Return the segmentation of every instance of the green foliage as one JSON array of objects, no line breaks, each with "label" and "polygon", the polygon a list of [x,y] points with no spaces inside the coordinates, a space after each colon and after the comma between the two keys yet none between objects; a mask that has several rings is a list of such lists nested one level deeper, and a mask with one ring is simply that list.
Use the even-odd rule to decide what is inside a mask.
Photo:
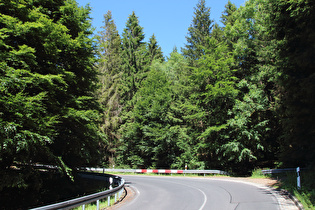
[{"label": "green foliage", "polygon": [[[1,183],[1,188],[8,186],[26,187],[25,180],[34,174],[31,165],[38,162],[56,165],[69,176],[77,166],[83,166],[117,164],[132,167],[183,168],[187,164],[190,169],[216,168],[246,174],[258,167],[273,167],[276,161],[283,161],[284,166],[306,166],[314,163],[314,58],[314,1],[295,1],[249,0],[239,9],[229,1],[221,17],[222,27],[212,21],[204,0],[198,2],[191,25],[188,29],[187,43],[180,54],[175,49],[166,61],[154,35],[145,43],[143,30],[134,12],[129,16],[121,39],[110,12],[104,16],[104,28],[97,36],[98,48],[90,37],[92,33],[89,17],[89,8],[79,8],[74,0],[62,1],[37,1],[1,1],[0,6],[0,92],[0,162],[1,176],[5,182]],[[10,178],[14,171],[9,168],[18,164],[25,174]],[[99,111],[104,112],[101,119]]]},{"label": "green foliage", "polygon": [[210,18],[210,8],[206,7],[206,3],[205,0],[199,0],[194,12],[194,17],[190,26],[188,29],[188,35],[186,38],[187,42],[188,42],[182,50],[184,56],[188,58],[191,66],[196,66],[195,61],[199,59],[203,54],[204,56],[204,48],[207,44],[207,39],[210,35],[211,30],[213,21]]},{"label": "green foliage", "polygon": [[133,11],[129,17],[126,23],[126,27],[122,35],[122,46],[123,52],[122,56],[123,72],[123,79],[122,94],[124,102],[130,101],[136,93],[140,87],[142,82],[145,78],[148,70],[148,66],[149,60],[145,42],[143,41],[145,36],[144,37],[143,28],[139,24],[138,18]]},{"label": "green foliage", "polygon": [[249,0],[238,9],[229,0],[221,17],[222,27],[213,23],[210,17],[210,8],[205,7],[205,1],[199,1],[196,7],[192,23],[188,30],[187,42],[181,56],[175,47],[169,59],[163,63],[154,61],[155,54],[159,48],[153,35],[145,51],[143,41],[144,36],[134,12],[129,18],[123,36],[124,74],[123,79],[124,85],[122,89],[124,110],[122,117],[120,159],[122,163],[135,167],[183,167],[186,163],[191,168],[216,168],[247,174],[257,167],[273,167],[280,156],[286,165],[309,164],[313,163],[313,110],[313,66],[314,59],[311,59],[314,46],[313,41],[314,4],[309,1],[289,1]]},{"label": "green foliage", "polygon": [[237,10],[237,9],[235,5],[236,4],[231,3],[231,1],[229,0],[227,4],[225,5],[225,9],[222,14],[221,17],[221,21],[226,27],[229,23],[229,25],[233,25],[236,20],[236,16],[232,14]]},{"label": "green foliage", "polygon": [[268,164],[264,166],[272,167],[272,163],[275,159],[278,145],[274,140],[278,138],[280,129],[277,117],[279,87],[277,81],[280,75],[273,61],[276,60],[277,54],[274,37],[268,31],[270,24],[270,8],[267,1],[247,1],[245,6],[231,13],[230,17],[233,21],[227,23],[224,30],[227,43],[232,51],[235,59],[235,68],[237,69],[235,76],[239,78],[237,86],[239,92],[232,109],[228,110],[231,117],[228,121],[229,128],[228,135],[233,141],[223,145],[222,151],[227,160],[227,165],[234,165],[233,167],[238,170],[248,168],[249,171],[255,164]]},{"label": "green foliage", "polygon": [[280,53],[278,65],[279,71],[283,74],[279,81],[283,89],[281,97],[281,122],[283,130],[283,134],[281,140],[281,152],[280,159],[284,162],[286,166],[306,166],[314,163],[315,158],[314,155],[315,147],[314,140],[314,110],[313,108],[315,104],[314,95],[315,88],[314,77],[315,72],[313,54],[315,45],[314,44],[315,31],[313,25],[315,18],[314,12],[315,6],[313,1],[282,1],[272,2],[274,26],[272,29],[272,33],[276,34],[277,42]]},{"label": "green foliage", "polygon": [[[143,87],[139,89],[139,90],[134,98],[135,102],[133,111],[128,121],[124,126],[124,128],[127,132],[123,139],[126,138],[125,144],[128,144],[127,158],[129,155],[130,165],[142,165],[148,167],[153,164],[151,163],[159,160],[153,156],[158,154],[163,151],[159,149],[170,143],[171,134],[168,134],[168,127],[162,126],[162,122],[168,121],[167,114],[170,105],[171,97],[166,78],[164,72],[151,70],[147,78],[144,82]],[[136,145],[128,143],[133,143],[133,141],[137,141]]]},{"label": "green foliage", "polygon": [[120,37],[110,11],[109,10],[105,16],[104,14],[104,22],[103,31],[99,32],[97,38],[99,45],[99,60],[97,64],[97,69],[99,73],[99,86],[95,94],[103,110],[103,117],[101,125],[101,130],[106,136],[106,143],[101,146],[104,146],[103,150],[104,156],[103,161],[105,165],[114,165],[113,158],[115,154],[120,134],[118,131],[120,123],[120,114],[122,109],[121,98],[121,92],[120,88],[122,84],[122,58],[121,60],[122,52],[122,46]]},{"label": "green foliage", "polygon": [[[93,41],[89,37],[92,33],[89,20],[89,8],[78,8],[76,1],[2,1],[0,5],[0,46],[1,50],[0,57],[0,111],[0,157],[1,179],[6,181],[1,184],[0,188],[14,186],[26,186],[24,182],[33,172],[32,164],[39,162],[59,166],[61,170],[70,176],[71,169],[84,165],[97,163],[97,155],[94,151],[101,139],[97,129],[98,107],[92,96],[96,80],[96,73],[93,67],[95,61]],[[17,178],[6,179],[14,172],[9,168],[16,164],[22,169],[26,168],[24,173]]]},{"label": "green foliage", "polygon": [[252,171],[251,178],[266,178],[267,176],[262,173],[262,169],[256,169]]},{"label": "green foliage", "polygon": [[189,111],[186,116],[195,128],[195,132],[199,157],[202,161],[206,163],[206,167],[217,167],[218,160],[217,151],[225,137],[222,132],[227,128],[228,110],[232,107],[234,99],[239,91],[236,88],[236,78],[234,75],[234,70],[231,68],[234,62],[232,54],[228,52],[227,47],[224,43],[218,41],[210,37],[208,45],[212,47],[207,48],[204,54],[198,62],[198,68],[195,68],[191,77],[194,87],[193,91],[190,98],[190,104]]},{"label": "green foliage", "polygon": [[301,189],[297,189],[297,175],[295,171],[294,172],[290,172],[279,174],[277,174],[277,178],[279,181],[277,186],[288,191],[292,194],[300,201],[303,206],[304,209],[314,209],[315,203],[315,191],[314,189],[315,183],[313,178],[315,173],[314,168],[310,167],[304,169],[302,169],[300,173]]},{"label": "green foliage", "polygon": [[122,154],[121,158],[124,162],[132,167],[156,167],[160,168],[183,167],[188,163],[194,161],[193,154],[191,150],[191,139],[187,134],[187,129],[180,125],[184,123],[181,115],[182,109],[179,107],[182,102],[185,88],[181,88],[185,82],[184,72],[186,63],[181,55],[177,53],[172,53],[167,63],[160,63],[159,61],[153,62],[151,69],[146,79],[134,98],[134,107],[132,111],[128,113],[128,117],[122,128],[122,139],[124,144],[121,148]]},{"label": "green foliage", "polygon": [[148,50],[150,62],[152,65],[153,60],[157,60],[156,59],[161,61],[162,63],[165,60],[160,46],[157,43],[157,41],[155,35],[153,34],[150,39],[148,45]]}]

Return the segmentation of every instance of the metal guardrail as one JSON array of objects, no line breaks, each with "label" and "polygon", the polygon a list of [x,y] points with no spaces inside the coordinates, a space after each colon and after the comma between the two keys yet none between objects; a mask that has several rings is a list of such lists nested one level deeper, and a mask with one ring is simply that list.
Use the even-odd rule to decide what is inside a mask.
[{"label": "metal guardrail", "polygon": [[269,174],[283,173],[292,171],[296,171],[296,168],[288,168],[284,169],[276,169],[262,170],[262,172],[264,175]]},{"label": "metal guardrail", "polygon": [[[80,175],[81,177],[97,179],[101,179],[111,182],[109,180],[113,179],[112,184],[115,186],[112,189],[97,193],[62,202],[35,208],[30,210],[43,210],[66,209],[71,209],[76,207],[83,206],[83,210],[86,204],[89,204],[95,202],[97,203],[97,209],[99,209],[99,201],[105,198],[108,198],[108,205],[110,200],[110,196],[115,195],[123,190],[124,190],[125,180],[120,177],[112,175],[104,174],[106,172],[110,172],[133,173],[150,173],[181,174],[222,174],[227,175],[228,173],[224,171],[218,170],[176,170],[154,169],[127,169],[95,168],[81,168],[86,171],[99,172],[97,173],[85,172],[81,172]],[[42,165],[38,165],[40,167],[55,169],[53,166]],[[117,198],[115,197],[115,203]]]},{"label": "metal guardrail", "polygon": [[168,174],[213,174],[228,175],[228,173],[224,171],[218,170],[178,170],[158,169],[124,169],[106,168],[86,168],[86,170],[96,172],[102,173],[109,172],[131,173],[149,173]]},{"label": "metal guardrail", "polygon": [[264,175],[269,174],[283,173],[288,172],[296,172],[297,174],[297,189],[301,189],[301,181],[300,176],[301,168],[299,167],[295,168],[290,168],[280,169],[276,169],[262,170],[262,172]]},{"label": "metal guardrail", "polygon": [[224,171],[218,170],[184,170],[183,173],[192,174],[217,174],[224,175],[228,175],[228,173]]},{"label": "metal guardrail", "polygon": [[108,203],[110,200],[110,196],[114,195],[115,193],[115,203],[117,198],[116,196],[117,192],[121,194],[124,189],[125,181],[125,180],[120,177],[115,176],[111,175],[102,174],[88,173],[81,173],[81,176],[88,178],[92,178],[90,177],[101,179],[106,179],[113,180],[113,183],[112,183],[115,187],[109,190],[85,196],[70,200],[62,202],[44,206],[36,208],[30,209],[33,210],[43,210],[64,209],[71,209],[82,205],[84,210],[85,205],[88,204],[95,202],[97,203],[97,209],[99,209],[99,201],[105,198],[108,198]]}]

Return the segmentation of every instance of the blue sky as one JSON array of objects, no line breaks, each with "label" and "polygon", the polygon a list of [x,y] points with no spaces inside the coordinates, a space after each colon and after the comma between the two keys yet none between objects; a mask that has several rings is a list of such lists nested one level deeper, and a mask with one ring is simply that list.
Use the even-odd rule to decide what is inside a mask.
[{"label": "blue sky", "polygon": [[[104,20],[103,16],[111,9],[113,17],[120,35],[122,33],[129,15],[134,11],[139,20],[139,24],[145,29],[143,29],[145,36],[145,41],[148,41],[152,34],[155,34],[158,44],[160,45],[165,56],[169,56],[175,46],[179,49],[184,46],[188,30],[194,15],[194,6],[195,8],[199,0],[77,0],[80,6],[84,6],[89,3],[91,8],[92,25],[96,28],[95,33],[100,30]],[[220,21],[220,17],[228,0],[206,0],[207,7],[211,8],[210,18],[219,23]],[[230,0],[238,7],[245,4],[245,0]]]}]

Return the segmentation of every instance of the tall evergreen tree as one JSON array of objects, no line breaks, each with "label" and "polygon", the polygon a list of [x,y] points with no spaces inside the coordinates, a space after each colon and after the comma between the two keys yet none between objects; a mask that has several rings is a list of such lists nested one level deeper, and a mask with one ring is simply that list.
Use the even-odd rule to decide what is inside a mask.
[{"label": "tall evergreen tree", "polygon": [[150,64],[152,64],[153,60],[159,60],[163,62],[165,60],[163,55],[161,47],[157,44],[157,41],[155,35],[153,34],[150,38],[148,45],[148,49]]},{"label": "tall evergreen tree", "polygon": [[[137,17],[134,12],[129,16],[127,21],[126,26],[122,35],[122,64],[123,71],[122,80],[121,93],[123,104],[123,110],[121,114],[122,122],[122,126],[120,130],[122,133],[122,140],[123,154],[129,154],[128,159],[132,159],[132,163],[136,165],[141,165],[144,157],[139,156],[134,153],[129,153],[129,148],[135,148],[138,143],[140,147],[141,134],[140,136],[136,135],[137,136],[125,137],[133,134],[129,133],[137,133],[139,130],[139,124],[135,123],[131,123],[132,127],[128,127],[134,118],[134,113],[136,110],[136,105],[137,101],[136,96],[138,91],[140,90],[148,72],[150,63],[147,48],[147,44],[143,41],[144,37],[143,28],[139,25],[139,21]],[[126,159],[120,161],[125,163]],[[127,127],[130,128],[128,129],[123,129]],[[130,150],[134,151],[133,149]]]},{"label": "tall evergreen tree", "polygon": [[105,151],[107,154],[104,161],[109,157],[109,163],[110,165],[114,164],[113,160],[115,151],[119,137],[118,130],[120,123],[120,113],[122,109],[122,105],[120,101],[121,97],[120,89],[122,77],[122,67],[121,69],[122,61],[121,57],[122,55],[122,49],[121,40],[115,24],[110,10],[104,16],[104,22],[103,31],[101,31],[97,37],[99,45],[99,60],[97,66],[99,74],[99,80],[100,86],[97,91],[96,95],[104,111],[103,117],[103,121],[101,125],[101,130],[106,135],[107,141],[105,147]]},{"label": "tall evergreen tree", "polygon": [[228,24],[232,25],[234,24],[236,20],[236,16],[232,14],[237,10],[237,6],[236,8],[235,4],[231,3],[231,1],[229,0],[227,4],[225,5],[225,9],[222,14],[221,17],[221,22],[225,25],[223,26],[227,26]]},{"label": "tall evergreen tree", "polygon": [[224,41],[227,43],[231,51],[233,51],[233,43],[236,42],[237,38],[236,34],[233,34],[233,36],[230,36],[228,32],[229,32],[231,27],[233,27],[238,17],[234,13],[237,9],[235,5],[229,1],[228,2],[225,6],[225,10],[223,12],[221,16],[221,21],[223,24],[223,30],[226,29],[222,36],[223,36]]},{"label": "tall evergreen tree", "polygon": [[126,101],[130,101],[133,97],[139,88],[141,83],[145,77],[145,74],[148,70],[148,63],[149,61],[147,55],[146,48],[146,44],[144,41],[145,35],[144,37],[143,28],[139,24],[138,18],[133,11],[127,20],[126,27],[122,35],[122,46],[123,52],[122,56],[123,60],[123,73],[124,71],[123,78],[124,82],[123,89],[123,99]]},{"label": "tall evergreen tree", "polygon": [[210,8],[206,7],[206,3],[205,0],[199,0],[194,12],[194,16],[191,24],[189,28],[188,29],[188,36],[186,37],[187,43],[185,46],[182,50],[183,55],[186,57],[190,60],[190,64],[191,66],[195,66],[196,65],[195,61],[197,61],[203,54],[204,56],[204,48],[208,43],[207,44],[207,39],[210,35],[213,21],[210,18]]}]

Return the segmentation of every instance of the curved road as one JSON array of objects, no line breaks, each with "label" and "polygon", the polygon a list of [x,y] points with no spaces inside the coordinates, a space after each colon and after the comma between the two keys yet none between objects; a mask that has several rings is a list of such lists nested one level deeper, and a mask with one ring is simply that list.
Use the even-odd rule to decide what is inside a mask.
[{"label": "curved road", "polygon": [[137,210],[146,209],[152,210],[163,209],[176,209],[180,210],[185,209],[189,210],[198,209],[230,210],[234,209],[241,210],[259,209],[268,210],[273,210],[280,209],[277,199],[267,188],[259,187],[249,184],[238,182],[215,179],[199,178],[156,176],[121,176],[126,180],[126,184],[135,190],[136,194],[134,199],[122,205],[119,209]]}]

